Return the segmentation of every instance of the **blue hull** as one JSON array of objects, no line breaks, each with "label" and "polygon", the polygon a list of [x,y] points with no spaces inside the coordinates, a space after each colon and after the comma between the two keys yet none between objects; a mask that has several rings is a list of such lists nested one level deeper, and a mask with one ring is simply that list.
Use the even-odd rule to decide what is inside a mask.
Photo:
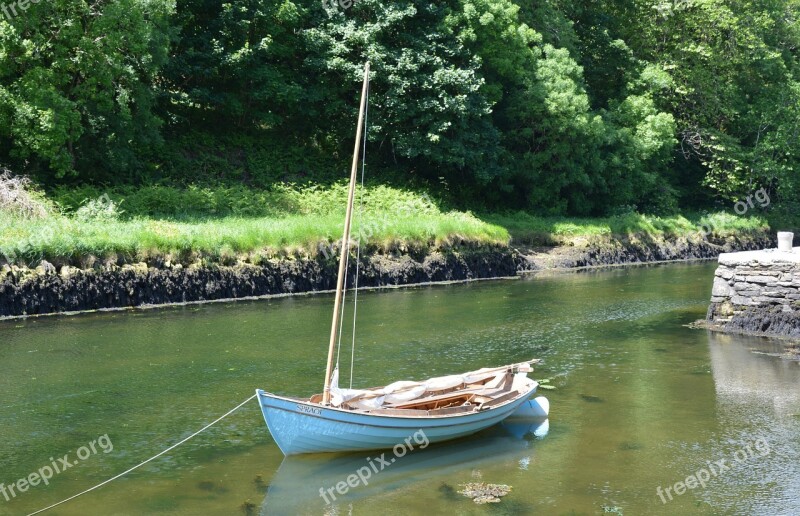
[{"label": "blue hull", "polygon": [[339,452],[386,449],[405,442],[419,430],[423,431],[428,441],[432,443],[445,441],[469,435],[494,425],[509,417],[535,393],[537,384],[533,383],[530,390],[507,402],[482,411],[462,414],[431,416],[411,416],[381,415],[377,413],[365,413],[314,404],[307,401],[274,395],[259,389],[256,391],[265,421],[273,437],[285,456],[307,453]]}]

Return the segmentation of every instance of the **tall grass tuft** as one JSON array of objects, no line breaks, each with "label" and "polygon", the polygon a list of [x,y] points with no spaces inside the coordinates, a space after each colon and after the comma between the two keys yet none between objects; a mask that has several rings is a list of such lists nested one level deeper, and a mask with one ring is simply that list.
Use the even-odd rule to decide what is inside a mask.
[{"label": "tall grass tuft", "polygon": [[7,168],[0,168],[0,215],[20,217],[26,219],[40,219],[49,216],[53,213],[53,204],[47,200],[43,194],[34,188],[32,183],[27,177],[14,175]]}]

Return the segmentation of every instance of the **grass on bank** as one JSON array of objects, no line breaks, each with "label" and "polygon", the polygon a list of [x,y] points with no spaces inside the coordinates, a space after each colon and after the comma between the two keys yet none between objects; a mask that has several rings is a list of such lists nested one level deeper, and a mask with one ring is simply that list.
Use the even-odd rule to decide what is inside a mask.
[{"label": "grass on bank", "polygon": [[536,217],[524,212],[518,212],[509,214],[490,214],[480,217],[485,221],[503,227],[508,230],[514,242],[519,245],[546,246],[566,244],[577,239],[595,237],[649,236],[661,238],[690,237],[694,235],[719,239],[738,234],[747,234],[769,230],[770,224],[765,218],[758,216],[740,216],[725,212],[664,216],[645,215],[632,212],[610,217],[598,218]]},{"label": "grass on bank", "polygon": [[[52,261],[78,262],[85,257],[92,256],[102,259],[115,256],[127,262],[146,260],[160,256],[171,257],[172,261],[183,261],[194,254],[228,261],[238,255],[260,252],[265,256],[296,252],[316,255],[320,242],[331,242],[341,237],[343,217],[336,215],[295,215],[281,218],[249,218],[229,217],[191,222],[148,219],[89,221],[61,216],[32,221],[9,218],[0,219],[0,255],[20,257],[26,263],[39,257]],[[363,243],[388,249],[394,246],[434,246],[457,240],[497,244],[507,244],[508,234],[503,228],[485,223],[465,213],[442,213],[392,217],[369,217],[354,226],[354,238],[358,237],[363,227]]]},{"label": "grass on bank", "polygon": [[[151,186],[135,190],[129,187],[105,193],[93,188],[58,191],[47,199],[37,195],[26,201],[41,202],[45,213],[34,216],[7,208],[0,211],[0,263],[7,261],[30,265],[42,258],[55,263],[87,264],[87,259],[115,259],[128,262],[165,258],[175,262],[194,262],[200,256],[226,263],[247,254],[250,261],[276,255],[297,253],[315,255],[320,251],[320,244],[335,241],[341,237],[346,185],[338,184],[329,187],[278,185],[270,191],[255,191],[240,187],[178,189],[165,186]],[[363,217],[355,220],[354,234],[369,246],[386,249],[401,247],[423,248],[462,241],[490,244],[507,244],[511,238],[516,245],[559,245],[582,238],[639,235],[664,238],[698,235],[703,231],[716,238],[768,230],[768,223],[761,217],[741,217],[724,212],[707,215],[658,217],[629,213],[607,218],[570,218],[536,217],[524,212],[474,215],[468,212],[442,211],[433,200],[423,194],[377,185],[363,190]],[[362,212],[358,203],[356,213]]]}]

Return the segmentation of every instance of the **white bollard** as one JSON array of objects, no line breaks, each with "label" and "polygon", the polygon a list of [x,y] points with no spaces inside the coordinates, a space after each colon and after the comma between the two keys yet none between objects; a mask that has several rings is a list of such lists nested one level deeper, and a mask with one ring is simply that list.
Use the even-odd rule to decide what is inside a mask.
[{"label": "white bollard", "polygon": [[782,252],[792,252],[793,246],[793,240],[794,234],[791,232],[778,232],[778,250]]}]

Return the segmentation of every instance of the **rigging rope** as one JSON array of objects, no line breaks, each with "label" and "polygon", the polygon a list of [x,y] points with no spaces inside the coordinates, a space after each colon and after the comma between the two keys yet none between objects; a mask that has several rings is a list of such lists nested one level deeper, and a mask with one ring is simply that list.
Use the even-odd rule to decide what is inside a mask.
[{"label": "rigging rope", "polygon": [[[359,193],[359,217],[363,220],[363,190],[365,169],[366,149],[368,126],[368,103],[370,83],[367,78],[366,97],[364,119],[364,134],[362,142],[362,161],[361,190]],[[355,336],[356,314],[357,306],[360,253],[361,245],[361,234],[356,240],[357,253],[354,286],[353,342],[351,352],[350,387],[352,389],[354,358]],[[339,370],[341,349],[342,333],[344,318],[344,310],[341,309],[338,333],[337,344],[336,369]],[[342,306],[345,306],[348,281],[348,276],[350,252],[345,253],[345,273],[342,297]],[[347,243],[343,240],[342,245],[349,245],[349,239]]]},{"label": "rigging rope", "polygon": [[[340,319],[339,324],[337,346],[336,369],[339,369],[339,361],[341,349],[341,343],[344,314],[344,308],[340,312]],[[347,271],[349,267],[349,248],[345,258],[345,270],[342,297],[342,308],[345,305],[347,288]],[[347,244],[343,240],[341,245],[349,245],[349,240]]]},{"label": "rigging rope", "polygon": [[[361,238],[364,234],[363,227],[357,240],[357,251],[354,290],[353,325],[352,336],[351,359],[350,377],[349,388],[352,389],[353,383],[354,361],[356,334],[356,321],[357,313],[358,291],[360,260]],[[368,132],[368,105],[370,84],[368,80],[366,92],[367,101],[365,103],[364,132],[362,154],[361,187],[359,191],[359,219],[363,224],[363,209],[364,187],[367,136]]]},{"label": "rigging rope", "polygon": [[27,516],[32,516],[46,511],[56,507],[97,489],[129,473],[150,462],[172,450],[208,429],[240,408],[258,395],[254,394],[238,405],[226,413],[199,430],[155,455],[123,472],[92,487],[61,501],[44,508],[31,513]]}]

